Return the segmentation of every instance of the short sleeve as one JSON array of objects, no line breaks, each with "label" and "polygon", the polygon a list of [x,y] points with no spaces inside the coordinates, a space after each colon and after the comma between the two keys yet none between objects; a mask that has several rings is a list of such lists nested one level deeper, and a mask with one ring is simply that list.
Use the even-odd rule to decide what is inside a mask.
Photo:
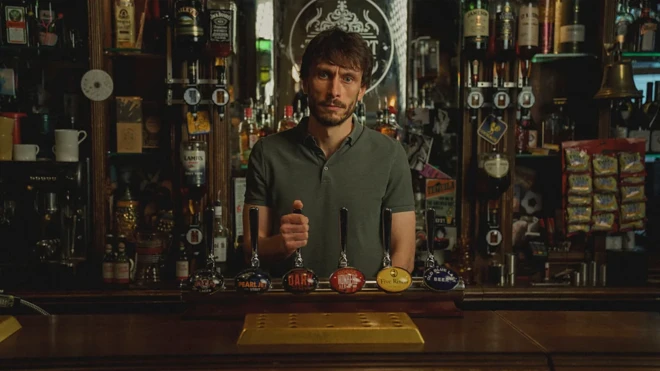
[{"label": "short sleeve", "polygon": [[268,187],[264,162],[263,145],[262,141],[260,140],[254,146],[250,154],[247,171],[246,182],[245,203],[247,204],[263,206],[268,206],[267,201],[267,193]]},{"label": "short sleeve", "polygon": [[408,160],[405,152],[402,146],[397,142],[392,161],[390,173],[387,187],[383,201],[383,208],[390,208],[393,213],[415,210],[411,173]]}]

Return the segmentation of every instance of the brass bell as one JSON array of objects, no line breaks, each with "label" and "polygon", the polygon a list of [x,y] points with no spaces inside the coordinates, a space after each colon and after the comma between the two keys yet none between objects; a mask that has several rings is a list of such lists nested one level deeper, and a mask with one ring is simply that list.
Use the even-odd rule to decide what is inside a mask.
[{"label": "brass bell", "polygon": [[600,89],[594,97],[594,99],[621,99],[625,98],[642,97],[635,85],[633,77],[632,66],[630,62],[616,61],[606,65]]}]

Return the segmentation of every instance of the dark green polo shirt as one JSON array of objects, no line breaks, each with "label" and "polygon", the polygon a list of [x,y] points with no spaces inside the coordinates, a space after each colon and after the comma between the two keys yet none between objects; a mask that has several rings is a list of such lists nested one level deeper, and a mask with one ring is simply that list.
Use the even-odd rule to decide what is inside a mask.
[{"label": "dark green polo shirt", "polygon": [[[281,216],[292,212],[292,202],[298,198],[304,203],[303,212],[309,219],[309,234],[308,245],[301,250],[306,267],[313,270],[319,277],[328,277],[337,267],[340,254],[339,221],[339,209],[345,206],[348,210],[348,232],[347,253],[349,265],[359,269],[368,277],[374,277],[381,267],[383,251],[381,241],[381,209],[390,208],[395,212],[414,211],[414,202],[410,169],[404,149],[400,143],[374,130],[355,124],[351,133],[337,151],[327,160],[315,140],[307,131],[308,123],[305,117],[297,127],[259,140],[251,152],[247,176],[246,204],[267,206],[273,211],[271,228],[273,234],[279,233]],[[292,257],[286,261],[271,266],[263,265],[274,277],[278,277],[293,267]]]}]

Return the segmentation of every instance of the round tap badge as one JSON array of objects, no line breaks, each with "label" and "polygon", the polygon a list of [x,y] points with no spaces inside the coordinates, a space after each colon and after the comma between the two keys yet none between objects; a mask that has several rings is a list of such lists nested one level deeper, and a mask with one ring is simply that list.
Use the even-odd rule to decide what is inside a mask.
[{"label": "round tap badge", "polygon": [[355,32],[360,34],[370,47],[374,60],[374,65],[372,71],[372,82],[367,93],[376,87],[386,76],[392,63],[394,54],[394,46],[390,24],[383,10],[371,0],[357,1],[337,0],[333,1],[319,0],[312,0],[303,6],[293,22],[289,35],[288,46],[289,57],[294,65],[299,65],[306,47],[311,40],[321,32],[336,27],[348,32]]},{"label": "round tap badge", "polygon": [[258,269],[249,269],[238,274],[235,278],[235,287],[238,292],[254,294],[262,293],[268,291],[271,286],[271,281],[269,275]]},{"label": "round tap badge", "polygon": [[351,294],[361,290],[365,283],[365,277],[359,270],[349,267],[341,268],[332,273],[329,279],[332,290],[344,294]]},{"label": "round tap badge", "polygon": [[412,280],[411,275],[404,269],[396,267],[387,267],[379,271],[376,277],[376,281],[379,288],[389,293],[396,293],[405,291],[411,286]]},{"label": "round tap badge", "polygon": [[448,291],[454,289],[459,283],[459,278],[457,274],[450,270],[444,267],[437,266],[432,268],[425,270],[423,278],[425,286],[430,289],[434,291]]},{"label": "round tap badge", "polygon": [[295,268],[286,273],[282,280],[283,288],[287,291],[293,293],[308,293],[315,290],[318,286],[318,277],[311,271],[304,268]]}]

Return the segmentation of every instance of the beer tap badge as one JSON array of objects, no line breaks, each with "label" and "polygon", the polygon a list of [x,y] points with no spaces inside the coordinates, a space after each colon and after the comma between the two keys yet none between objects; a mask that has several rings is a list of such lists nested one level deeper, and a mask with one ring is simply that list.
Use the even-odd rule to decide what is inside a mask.
[{"label": "beer tap badge", "polygon": [[294,65],[299,64],[307,44],[320,32],[337,27],[347,32],[354,32],[360,34],[370,47],[374,60],[374,65],[372,71],[372,85],[368,88],[367,93],[376,87],[386,76],[392,63],[394,55],[394,46],[390,24],[383,10],[371,0],[356,1],[339,0],[335,1],[313,0],[304,5],[293,21],[289,35],[288,49],[289,57]]}]

